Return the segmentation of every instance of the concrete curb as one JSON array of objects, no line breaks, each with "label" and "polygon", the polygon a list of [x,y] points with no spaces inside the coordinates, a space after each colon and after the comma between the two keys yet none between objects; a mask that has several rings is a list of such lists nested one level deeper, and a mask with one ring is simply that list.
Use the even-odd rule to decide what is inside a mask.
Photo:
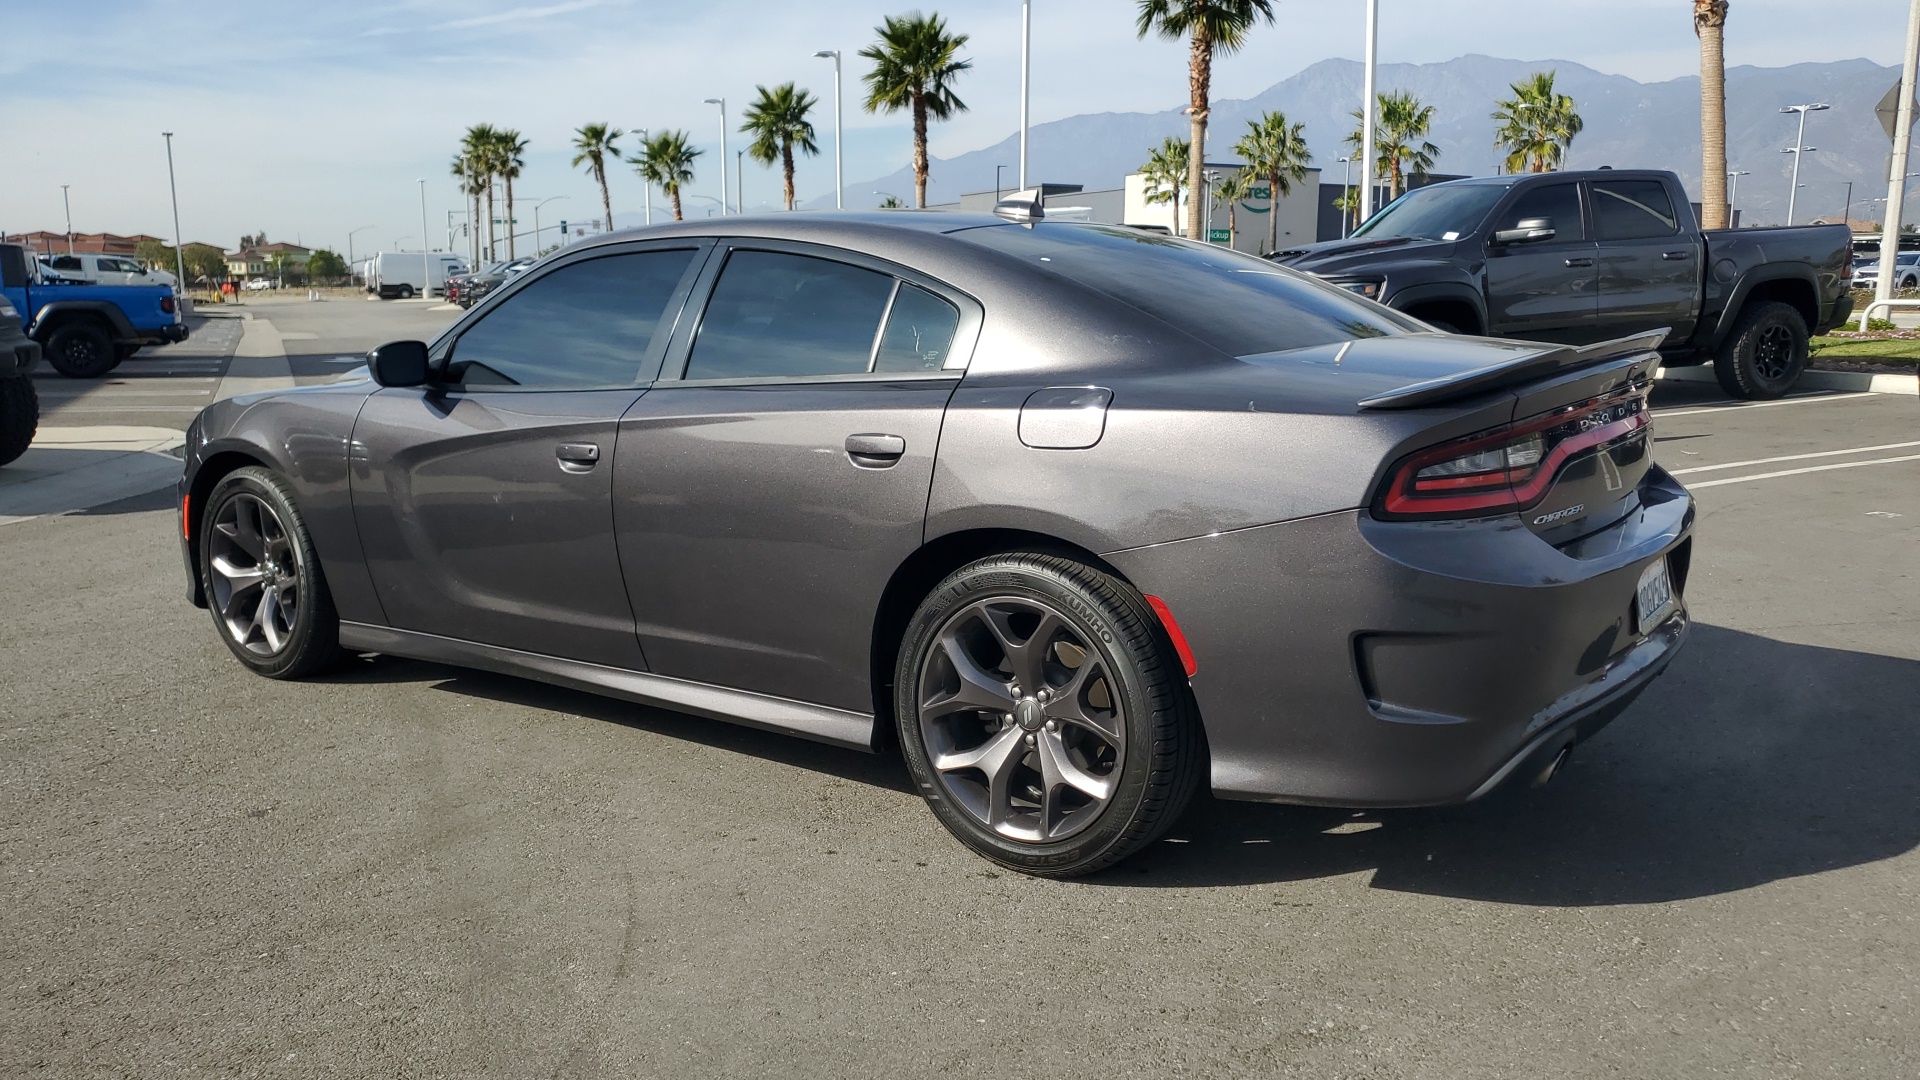
[{"label": "concrete curb", "polygon": [[[1798,386],[1805,389],[1850,392],[1863,392],[1912,396],[1920,395],[1920,376],[1900,374],[1878,374],[1862,372],[1838,372],[1811,370],[1802,373]],[[1718,384],[1710,365],[1661,369],[1656,377],[1663,381]]]}]

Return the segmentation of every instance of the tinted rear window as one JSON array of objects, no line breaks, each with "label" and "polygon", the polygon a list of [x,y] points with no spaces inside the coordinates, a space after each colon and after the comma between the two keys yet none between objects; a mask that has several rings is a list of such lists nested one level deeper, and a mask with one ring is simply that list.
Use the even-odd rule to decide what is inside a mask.
[{"label": "tinted rear window", "polygon": [[1253,256],[1122,227],[1055,223],[1029,228],[1018,226],[974,228],[953,235],[1005,253],[1077,282],[1168,323],[1228,354],[1242,356],[1418,330],[1417,326],[1389,310]]}]

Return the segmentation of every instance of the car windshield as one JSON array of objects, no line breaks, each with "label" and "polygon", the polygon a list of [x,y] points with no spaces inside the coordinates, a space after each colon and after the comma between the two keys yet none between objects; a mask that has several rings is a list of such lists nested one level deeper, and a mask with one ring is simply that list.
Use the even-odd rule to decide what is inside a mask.
[{"label": "car windshield", "polygon": [[1232,250],[1118,226],[1056,223],[1029,228],[1011,225],[971,228],[954,236],[1011,255],[1031,265],[1069,279],[1167,323],[1227,354],[1242,356],[1418,331],[1420,324],[1306,276]]},{"label": "car windshield", "polygon": [[1353,232],[1351,237],[1376,240],[1401,238],[1449,241],[1474,233],[1508,188],[1504,185],[1486,184],[1440,184],[1413,190],[1387,206]]}]

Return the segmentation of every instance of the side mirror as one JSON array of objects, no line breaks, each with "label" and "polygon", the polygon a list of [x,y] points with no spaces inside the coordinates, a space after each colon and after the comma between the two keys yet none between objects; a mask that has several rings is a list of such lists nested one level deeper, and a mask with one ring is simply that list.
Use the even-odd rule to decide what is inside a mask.
[{"label": "side mirror", "polygon": [[397,341],[378,346],[368,354],[368,364],[375,381],[384,387],[406,387],[419,386],[428,382],[429,373],[428,350],[425,343],[418,341]]},{"label": "side mirror", "polygon": [[1493,241],[1502,244],[1519,244],[1539,242],[1553,239],[1556,234],[1551,218],[1531,218],[1519,220],[1514,228],[1496,231],[1493,235]]}]

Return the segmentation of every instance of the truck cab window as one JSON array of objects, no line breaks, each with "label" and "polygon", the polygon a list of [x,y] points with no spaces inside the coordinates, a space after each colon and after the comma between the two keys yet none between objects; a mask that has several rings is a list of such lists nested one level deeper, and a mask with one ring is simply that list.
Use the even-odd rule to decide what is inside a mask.
[{"label": "truck cab window", "polygon": [[1679,224],[1665,186],[1654,180],[1595,181],[1591,186],[1598,239],[1602,241],[1643,239],[1670,236],[1679,232]]}]

